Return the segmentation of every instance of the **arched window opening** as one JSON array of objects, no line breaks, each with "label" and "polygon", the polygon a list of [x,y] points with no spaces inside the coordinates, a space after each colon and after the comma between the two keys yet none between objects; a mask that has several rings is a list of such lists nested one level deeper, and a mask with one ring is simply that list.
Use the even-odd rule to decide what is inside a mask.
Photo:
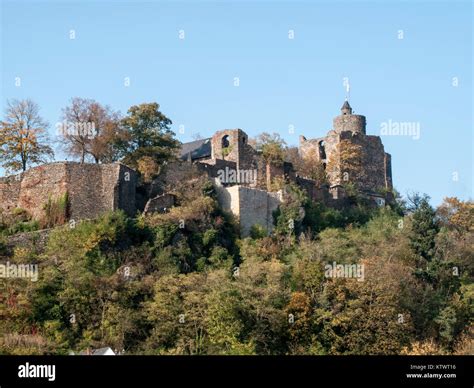
[{"label": "arched window opening", "polygon": [[229,135],[226,135],[222,138],[221,143],[221,147],[224,148],[228,148],[230,145],[229,139]]},{"label": "arched window opening", "polygon": [[324,140],[319,142],[319,155],[321,160],[325,160],[326,159],[325,142]]}]

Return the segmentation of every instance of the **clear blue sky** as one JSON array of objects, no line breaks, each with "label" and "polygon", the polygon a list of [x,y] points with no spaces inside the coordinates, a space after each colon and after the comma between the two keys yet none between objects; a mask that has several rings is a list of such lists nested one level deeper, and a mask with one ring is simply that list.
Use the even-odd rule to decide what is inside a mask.
[{"label": "clear blue sky", "polygon": [[[472,198],[472,151],[473,147],[472,102],[472,2],[372,2],[246,1],[241,2],[207,1],[108,1],[94,2],[44,1],[1,1],[1,101],[2,115],[7,98],[33,98],[41,107],[41,113],[51,124],[50,134],[55,134],[54,124],[59,121],[61,108],[74,96],[93,98],[124,113],[133,104],[157,101],[165,114],[173,120],[173,128],[177,133],[180,124],[185,126],[185,135],[177,134],[180,141],[189,141],[196,132],[206,137],[223,128],[242,128],[251,136],[264,132],[279,132],[289,144],[297,145],[300,133],[310,138],[322,136],[328,131],[344,100],[343,77],[349,77],[351,88],[350,102],[356,113],[367,115],[367,133],[379,135],[382,122],[419,122],[421,132],[419,141],[407,136],[382,136],[386,151],[392,154],[394,186],[403,194],[413,190],[428,193],[436,206],[446,196],[457,196],[463,199]],[[15,77],[21,77],[21,87],[15,87]],[[124,87],[124,77],[130,77],[130,87]],[[240,85],[234,87],[234,77],[239,77]],[[290,125],[295,127],[294,135],[287,132]],[[184,30],[185,39],[179,39],[179,30]],[[294,30],[294,40],[288,37],[289,30]],[[75,31],[75,39],[70,39],[70,29]],[[458,78],[458,86],[453,85],[453,77]],[[458,181],[453,180],[453,172],[458,174]]]}]

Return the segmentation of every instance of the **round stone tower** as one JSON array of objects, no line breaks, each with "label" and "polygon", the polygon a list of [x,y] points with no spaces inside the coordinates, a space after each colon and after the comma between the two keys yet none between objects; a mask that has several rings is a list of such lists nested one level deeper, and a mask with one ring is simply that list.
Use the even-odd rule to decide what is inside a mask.
[{"label": "round stone tower", "polygon": [[345,131],[357,132],[366,135],[366,117],[362,115],[356,115],[352,114],[352,109],[348,101],[346,100],[341,108],[341,115],[337,116],[333,119],[333,129],[338,133]]}]

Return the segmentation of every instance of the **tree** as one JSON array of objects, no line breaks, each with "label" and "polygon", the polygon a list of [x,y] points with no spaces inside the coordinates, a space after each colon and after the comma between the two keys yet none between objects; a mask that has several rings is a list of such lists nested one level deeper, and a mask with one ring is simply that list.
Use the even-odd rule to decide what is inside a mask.
[{"label": "tree", "polygon": [[177,149],[179,148],[179,143],[174,137],[175,134],[169,129],[172,121],[159,110],[160,107],[158,103],[143,103],[143,104],[132,106],[128,111],[128,116],[121,120],[121,125],[127,136],[126,140],[119,140],[116,144],[124,162],[132,167],[137,167],[139,160],[144,157],[150,157],[160,164],[173,158]]},{"label": "tree", "polygon": [[308,344],[311,340],[314,323],[313,309],[311,305],[311,301],[309,296],[303,292],[293,292],[291,295],[291,299],[286,307],[286,311],[289,318],[289,326],[290,348],[294,348],[296,354],[297,353],[305,350],[304,346]]},{"label": "tree", "polygon": [[474,230],[474,203],[471,201],[461,201],[455,197],[447,197],[437,209],[437,213],[440,218],[441,223],[450,229],[454,229],[461,234]]},{"label": "tree", "polygon": [[240,294],[236,288],[228,279],[223,277],[218,272],[215,276],[219,283],[213,286],[206,297],[207,302],[206,323],[210,346],[210,353],[215,354],[223,354],[246,355],[255,354],[254,344],[251,339],[245,338],[245,322],[241,319],[240,315],[246,311],[246,306],[243,302]]},{"label": "tree", "polygon": [[120,119],[120,114],[111,110],[108,106],[103,107],[99,104],[94,104],[92,107],[92,122],[95,123],[96,133],[90,142],[88,152],[93,158],[96,163],[102,162],[107,163],[117,161],[119,158],[115,143],[119,140],[127,138],[125,133],[121,130],[119,125]]},{"label": "tree", "polygon": [[33,100],[27,99],[25,100],[17,100],[7,101],[7,106],[5,114],[5,120],[0,123],[0,161],[3,167],[8,170],[17,171],[19,170],[26,171],[27,167],[33,164],[45,163],[49,159],[54,157],[54,153],[51,147],[47,144],[49,140],[47,133],[48,123],[39,115],[39,107]]},{"label": "tree", "polygon": [[261,152],[263,157],[266,162],[275,164],[280,165],[284,162],[285,156],[285,152],[286,142],[282,139],[278,133],[270,134],[265,132],[256,137],[256,149]]},{"label": "tree", "polygon": [[76,97],[71,100],[70,105],[63,109],[62,114],[62,121],[60,129],[63,144],[69,154],[80,158],[82,164],[88,155],[97,163],[102,162],[112,162],[118,160],[117,150],[115,145],[119,140],[123,140],[125,135],[120,129],[119,124],[120,115],[107,106],[103,106],[94,100]]},{"label": "tree", "polygon": [[439,224],[434,210],[429,203],[429,196],[425,195],[421,196],[417,194],[409,197],[412,209],[415,209],[412,214],[412,232],[410,236],[410,244],[415,253],[420,257],[428,261],[429,261],[433,258],[436,242],[436,236],[439,231]]},{"label": "tree", "polygon": [[289,267],[278,260],[264,260],[254,253],[249,256],[245,256],[239,268],[239,275],[235,277],[235,288],[240,301],[239,316],[243,324],[242,330],[246,343],[252,343],[257,354],[267,355],[274,354],[287,354],[287,343],[288,317],[285,308],[289,302],[290,294],[288,289],[285,285],[289,275]]},{"label": "tree", "polygon": [[205,275],[194,273],[189,275],[169,276],[163,276],[155,283],[153,299],[145,304],[146,318],[153,327],[151,334],[147,340],[146,346],[153,349],[155,353],[168,354],[201,354],[205,351],[207,340],[206,325],[205,318],[207,289]]},{"label": "tree", "polygon": [[299,235],[301,231],[302,222],[305,216],[304,207],[308,200],[306,192],[295,184],[291,182],[284,186],[284,200],[279,207],[273,214],[274,222],[276,226],[275,229],[276,234],[289,237],[293,235]]},{"label": "tree", "polygon": [[403,290],[411,281],[411,274],[410,269],[398,262],[392,262],[384,258],[376,257],[369,257],[358,262],[364,269],[365,276],[363,281],[348,278],[328,279],[324,286],[324,290],[319,295],[318,306],[314,312],[318,332],[317,337],[329,354],[396,354],[412,340],[413,324],[409,311],[401,307],[399,301],[399,296]]}]

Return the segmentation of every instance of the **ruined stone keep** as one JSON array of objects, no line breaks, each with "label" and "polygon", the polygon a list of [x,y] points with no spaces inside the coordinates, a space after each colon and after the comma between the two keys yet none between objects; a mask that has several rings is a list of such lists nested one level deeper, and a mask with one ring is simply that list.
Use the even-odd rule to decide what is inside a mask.
[{"label": "ruined stone keep", "polygon": [[392,191],[391,155],[385,152],[380,137],[366,134],[366,116],[352,114],[352,108],[346,100],[341,109],[341,115],[335,117],[333,121],[333,129],[329,131],[325,137],[308,139],[301,135],[299,148],[301,156],[310,158],[323,165],[329,182],[329,186],[333,191],[345,183],[352,183],[362,192],[370,196],[384,198],[386,193]]},{"label": "ruined stone keep", "polygon": [[[333,129],[324,137],[310,139],[300,136],[299,153],[301,157],[319,165],[324,169],[328,182],[319,182],[297,175],[291,163],[285,162],[281,165],[266,163],[261,156],[248,142],[248,136],[242,129],[227,129],[216,132],[213,137],[183,144],[180,155],[182,160],[201,166],[217,184],[221,205],[238,217],[243,235],[247,235],[252,225],[259,224],[271,231],[272,225],[268,217],[282,201],[282,196],[271,192],[271,184],[276,177],[282,177],[286,180],[294,182],[304,189],[312,200],[321,202],[328,206],[341,207],[347,204],[345,187],[350,184],[359,192],[380,206],[393,199],[392,190],[391,156],[385,152],[380,137],[366,134],[366,116],[354,114],[348,101],[344,101],[340,114],[333,119]],[[220,180],[222,169],[235,169],[238,176],[243,176],[242,171],[256,171],[256,179],[246,182],[229,182]],[[236,189],[235,186],[246,187],[244,191]],[[252,190],[259,194],[251,195]]]}]

